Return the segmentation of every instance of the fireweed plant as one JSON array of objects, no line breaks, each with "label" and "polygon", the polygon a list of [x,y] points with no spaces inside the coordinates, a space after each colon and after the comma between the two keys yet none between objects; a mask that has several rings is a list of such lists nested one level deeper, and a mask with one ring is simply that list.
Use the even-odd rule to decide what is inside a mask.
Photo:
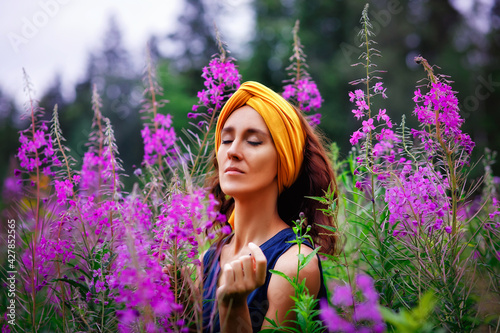
[{"label": "fireweed plant", "polygon": [[310,114],[311,112],[320,109],[323,101],[320,93],[315,82],[312,79],[310,75],[307,71],[308,66],[306,62],[306,55],[298,35],[300,22],[297,20],[292,31],[293,37],[293,50],[292,55],[289,59],[291,63],[286,69],[287,73],[291,78],[284,81],[285,84],[282,96],[294,105],[305,114],[308,121],[313,128],[320,124],[321,115],[320,113]]},{"label": "fireweed plant", "polygon": [[[19,276],[16,299],[18,305],[15,324],[7,324],[7,315],[2,322],[2,332],[40,331],[91,332],[182,332],[191,329],[201,331],[201,280],[199,276],[199,250],[220,233],[229,233],[228,228],[213,228],[213,221],[226,221],[214,210],[218,202],[202,188],[182,185],[174,169],[187,158],[176,145],[177,138],[171,127],[171,117],[158,113],[161,93],[154,79],[152,68],[149,64],[145,72],[146,91],[144,104],[145,124],[142,133],[145,153],[142,168],[133,173],[144,186],[136,185],[131,193],[125,193],[120,179],[124,176],[110,122],[101,111],[101,100],[95,88],[92,99],[94,117],[87,147],[79,171],[60,130],[56,105],[51,124],[40,120],[43,111],[29,97],[30,127],[20,133],[20,146],[17,156],[21,168],[15,172],[17,181],[23,188],[23,197],[18,204],[18,268]],[[215,56],[212,63],[221,63],[220,57]],[[28,94],[31,95],[31,85],[27,79]]]},{"label": "fireweed plant", "polygon": [[[219,41],[219,51],[202,70],[204,85],[198,94],[198,102],[187,115],[193,122],[180,135],[173,130],[171,116],[162,112],[166,104],[150,58],[144,72],[143,130],[144,154],[141,166],[130,176],[137,180],[131,192],[126,192],[121,181],[125,177],[109,119],[105,117],[98,92],[94,87],[92,102],[93,121],[86,152],[81,161],[76,161],[65,144],[55,106],[51,122],[43,121],[43,112],[32,98],[31,84],[26,74],[28,128],[19,133],[18,166],[3,193],[16,193],[16,265],[14,269],[2,265],[2,279],[7,278],[7,271],[17,270],[15,322],[11,323],[5,307],[9,300],[2,287],[2,332],[202,332],[203,287],[199,256],[216,239],[232,231],[218,212],[218,202],[203,188],[206,175],[211,171],[213,133],[217,118],[224,103],[239,86],[241,78],[234,60]],[[339,202],[327,188],[323,198],[315,198],[330,206],[323,213],[335,215],[340,208],[338,231],[344,242],[341,253],[337,257],[323,256],[324,277],[328,288],[328,299],[315,300],[297,277],[285,278],[295,287],[295,321],[279,323],[271,318],[269,331],[314,332],[325,330],[332,332],[468,332],[480,329],[498,332],[500,323],[496,305],[500,298],[500,202],[497,178],[490,172],[496,153],[488,151],[483,161],[485,172],[482,184],[468,180],[468,172],[474,164],[469,160],[474,143],[463,130],[456,93],[449,82],[421,57],[417,58],[428,77],[415,90],[412,113],[421,125],[415,129],[406,128],[404,116],[399,126],[390,116],[390,108],[375,106],[386,102],[389,95],[373,60],[381,53],[375,49],[367,7],[362,14],[360,35],[362,52],[358,65],[364,70],[363,78],[352,82],[356,87],[346,96],[353,104],[352,114],[361,124],[349,139],[353,147],[346,161],[333,160],[339,181]],[[291,79],[284,82],[283,96],[308,116],[311,125],[319,124],[320,117],[321,95],[307,71],[306,57],[299,39],[297,22],[293,30],[293,51],[287,71]],[[309,238],[299,219],[294,226],[299,247]],[[310,256],[298,255],[298,271],[309,262],[319,249]]]},{"label": "fireweed plant", "polygon": [[213,56],[208,65],[202,69],[202,77],[204,80],[204,88],[197,93],[198,103],[193,106],[191,111],[186,116],[193,121],[190,122],[191,128],[184,130],[187,140],[182,142],[182,146],[189,152],[188,168],[189,172],[189,178],[203,182],[205,175],[211,168],[212,150],[214,139],[214,132],[219,114],[224,104],[239,87],[241,78],[235,63],[235,59],[229,56],[229,52],[220,37],[217,28],[216,33],[219,51],[219,53]]},{"label": "fireweed plant", "polygon": [[[497,311],[488,308],[488,301],[499,302],[499,225],[497,221],[498,197],[492,186],[492,176],[487,174],[485,191],[479,196],[471,197],[480,183],[466,180],[471,166],[470,155],[475,143],[460,129],[464,122],[460,115],[456,93],[444,76],[438,75],[423,57],[418,57],[414,60],[423,66],[428,78],[415,90],[413,114],[421,125],[416,129],[407,129],[404,118],[397,127],[384,107],[375,109],[375,105],[389,98],[373,59],[381,54],[375,47],[366,5],[362,15],[360,36],[362,53],[358,64],[365,72],[364,78],[351,82],[356,88],[347,95],[354,106],[352,114],[362,125],[350,138],[353,148],[348,159],[342,163],[348,168],[340,177],[344,187],[343,200],[346,219],[339,226],[346,240],[343,251],[333,268],[334,275],[346,281],[352,291],[353,274],[362,270],[374,279],[381,305],[394,310],[408,313],[424,295],[435,295],[436,307],[429,297],[419,306],[426,315],[421,324],[412,325],[410,316],[399,316],[396,321],[393,312],[383,311],[388,322],[405,331],[436,331],[440,328],[452,332],[467,332],[490,325],[498,331],[499,320]],[[377,321],[378,315],[372,314],[372,325],[369,330],[351,327],[357,322],[359,307],[354,306],[351,317],[345,315],[338,320],[338,291],[348,293],[339,287],[335,290],[330,304],[322,303],[324,320],[328,313],[336,319],[327,325],[331,331],[380,331]],[[355,304],[354,300],[341,305]]]}]

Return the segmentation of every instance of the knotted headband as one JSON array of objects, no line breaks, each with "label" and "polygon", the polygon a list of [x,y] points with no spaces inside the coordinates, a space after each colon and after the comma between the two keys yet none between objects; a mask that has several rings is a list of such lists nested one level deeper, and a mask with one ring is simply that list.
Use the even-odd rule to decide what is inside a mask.
[{"label": "knotted headband", "polygon": [[[280,95],[260,83],[250,81],[242,84],[226,103],[220,113],[216,127],[215,138],[215,148],[217,152],[221,143],[221,131],[226,121],[233,111],[245,105],[249,106],[256,110],[263,118],[269,130],[278,154],[278,170],[277,174],[279,194],[286,188],[290,187],[296,180],[298,176],[302,165],[306,135],[302,126],[301,120],[292,106]],[[233,221],[233,216],[231,216],[230,221],[231,226]]]}]

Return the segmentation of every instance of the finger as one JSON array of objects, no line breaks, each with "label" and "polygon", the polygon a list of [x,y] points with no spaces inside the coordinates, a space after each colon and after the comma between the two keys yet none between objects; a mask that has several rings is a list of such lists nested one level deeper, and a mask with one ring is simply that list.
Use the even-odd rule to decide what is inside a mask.
[{"label": "finger", "polygon": [[228,263],[226,264],[225,264],[223,269],[221,281],[220,286],[229,285],[234,282],[234,274],[232,266]]},{"label": "finger", "polygon": [[254,280],[255,278],[254,261],[252,257],[249,255],[245,255],[247,256],[241,256],[239,260],[241,261],[243,270],[244,277],[246,280],[250,279]]},{"label": "finger", "polygon": [[254,258],[255,262],[255,275],[256,283],[260,286],[264,284],[266,276],[267,268],[267,260],[260,247],[253,243],[249,243],[248,246],[251,252],[251,256]]},{"label": "finger", "polygon": [[237,283],[243,281],[243,269],[242,264],[240,260],[235,260],[230,263],[234,273],[234,281]]},{"label": "finger", "polygon": [[226,285],[222,285],[218,287],[216,291],[216,299],[220,301],[224,300],[225,297],[227,292],[227,287]]}]

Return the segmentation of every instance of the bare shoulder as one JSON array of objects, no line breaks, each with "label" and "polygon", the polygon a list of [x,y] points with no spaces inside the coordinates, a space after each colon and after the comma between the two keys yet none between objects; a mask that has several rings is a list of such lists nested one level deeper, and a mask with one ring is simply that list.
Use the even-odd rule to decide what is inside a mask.
[{"label": "bare shoulder", "polygon": [[[292,285],[281,276],[274,273],[271,277],[268,289],[269,308],[266,317],[276,319],[281,322],[286,319],[291,320],[295,319],[295,314],[288,311],[296,304],[291,297],[295,294],[295,290]],[[311,295],[317,295],[320,289],[321,283],[321,273],[319,268],[318,257],[314,256],[310,261],[299,273],[299,281],[305,280],[306,287]],[[274,266],[274,270],[282,272],[291,279],[297,277],[299,246],[295,245],[282,254]],[[306,246],[301,246],[300,253],[306,256],[314,251]],[[265,322],[264,327],[270,323]]]},{"label": "bare shoulder", "polygon": [[[305,267],[300,270],[299,275],[299,282],[306,278],[306,285],[312,295],[319,293],[321,281],[321,273],[319,268],[318,257],[314,256]],[[297,276],[298,260],[299,249],[298,245],[293,245],[290,249],[285,252],[277,261],[274,269],[283,273],[292,278]],[[283,283],[288,284],[283,278],[276,275],[272,275],[270,283],[270,286],[276,286]],[[313,251],[309,246],[302,245],[299,252],[306,256],[313,252]]]},{"label": "bare shoulder", "polygon": [[[297,275],[298,261],[299,247],[295,244],[282,255],[278,260],[275,265],[275,269],[282,272],[291,277]],[[319,278],[320,274],[319,266],[318,261],[318,257],[314,256],[310,261],[300,272],[299,276],[301,280],[304,278]],[[310,247],[303,245],[300,248],[300,252],[306,257],[314,251]]]}]

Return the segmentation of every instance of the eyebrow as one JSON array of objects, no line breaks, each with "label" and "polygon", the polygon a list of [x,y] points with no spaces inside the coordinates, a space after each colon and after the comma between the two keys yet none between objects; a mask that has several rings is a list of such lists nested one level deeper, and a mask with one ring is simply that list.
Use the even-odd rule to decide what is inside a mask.
[{"label": "eyebrow", "polygon": [[[259,129],[253,128],[248,128],[243,132],[246,134],[259,134],[268,136],[269,135],[268,132],[263,131]],[[234,127],[230,126],[228,127],[224,127],[221,131],[221,133],[232,132],[236,131],[235,130]]]}]

